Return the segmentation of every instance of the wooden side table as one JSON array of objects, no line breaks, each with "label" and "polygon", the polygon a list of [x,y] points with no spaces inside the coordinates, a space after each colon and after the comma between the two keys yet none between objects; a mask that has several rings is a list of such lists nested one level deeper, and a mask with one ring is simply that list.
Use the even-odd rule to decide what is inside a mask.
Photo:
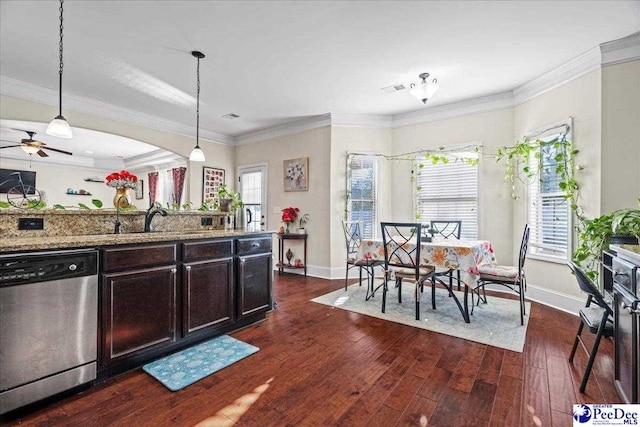
[{"label": "wooden side table", "polygon": [[[278,262],[277,266],[278,268],[279,274],[282,274],[285,269],[304,269],[304,274],[306,278],[307,274],[307,234],[283,233],[277,233],[278,241]],[[284,262],[285,251],[284,244],[285,240],[302,240],[304,249],[303,266],[297,266],[290,264]]]}]

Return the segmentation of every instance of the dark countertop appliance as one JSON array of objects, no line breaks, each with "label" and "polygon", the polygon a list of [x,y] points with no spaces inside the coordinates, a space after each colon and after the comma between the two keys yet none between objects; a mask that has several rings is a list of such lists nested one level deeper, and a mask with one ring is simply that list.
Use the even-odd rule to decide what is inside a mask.
[{"label": "dark countertop appliance", "polygon": [[640,328],[640,296],[639,292],[640,276],[640,246],[634,245],[611,245],[610,249],[614,252],[611,263],[611,267],[613,283],[615,327],[614,338],[615,360],[615,386],[622,400],[627,403],[640,403],[639,387],[640,381],[640,344],[639,340]]}]

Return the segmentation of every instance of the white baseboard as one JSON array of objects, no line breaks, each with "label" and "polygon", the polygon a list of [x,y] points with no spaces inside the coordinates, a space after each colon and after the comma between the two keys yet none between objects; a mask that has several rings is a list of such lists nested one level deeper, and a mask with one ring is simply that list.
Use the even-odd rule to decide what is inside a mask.
[{"label": "white baseboard", "polygon": [[[554,308],[572,315],[577,316],[580,309],[584,307],[586,300],[574,296],[561,293],[545,288],[538,286],[527,284],[527,289],[525,295],[526,299],[532,301]],[[486,289],[497,292],[503,292],[508,294],[512,294],[514,293],[501,286],[496,286],[486,285]]]},{"label": "white baseboard", "polygon": [[[331,269],[327,267],[324,267],[308,265],[307,268],[307,276],[315,277],[330,280],[335,279],[340,277],[331,277]],[[304,269],[297,268],[299,269],[284,269],[284,273],[293,274],[304,276]],[[274,274],[278,274],[278,267],[273,265]],[[344,272],[342,277],[344,279]]]}]

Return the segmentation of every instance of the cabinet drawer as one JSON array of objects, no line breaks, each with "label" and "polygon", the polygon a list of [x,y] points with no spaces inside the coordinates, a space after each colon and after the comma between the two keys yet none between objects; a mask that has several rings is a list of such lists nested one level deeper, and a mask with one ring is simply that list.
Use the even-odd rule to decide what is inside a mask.
[{"label": "cabinet drawer", "polygon": [[188,262],[200,260],[224,257],[233,254],[233,240],[209,240],[211,241],[189,242],[182,243],[183,247],[183,259]]},{"label": "cabinet drawer", "polygon": [[177,260],[177,255],[176,244],[156,244],[152,245],[139,245],[134,247],[118,248],[111,248],[103,250],[103,271],[105,272],[153,266],[172,264],[176,264]]},{"label": "cabinet drawer", "polygon": [[272,239],[270,236],[266,237],[238,239],[236,245],[236,251],[238,255],[252,254],[256,253],[269,252],[271,251]]}]

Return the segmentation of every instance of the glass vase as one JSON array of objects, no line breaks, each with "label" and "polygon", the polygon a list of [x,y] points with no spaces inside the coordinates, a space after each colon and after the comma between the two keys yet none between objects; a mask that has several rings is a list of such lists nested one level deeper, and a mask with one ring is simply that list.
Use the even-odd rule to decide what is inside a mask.
[{"label": "glass vase", "polygon": [[131,207],[132,200],[130,195],[129,188],[122,187],[118,187],[116,190],[116,194],[113,200],[114,207],[121,209],[127,208]]}]

